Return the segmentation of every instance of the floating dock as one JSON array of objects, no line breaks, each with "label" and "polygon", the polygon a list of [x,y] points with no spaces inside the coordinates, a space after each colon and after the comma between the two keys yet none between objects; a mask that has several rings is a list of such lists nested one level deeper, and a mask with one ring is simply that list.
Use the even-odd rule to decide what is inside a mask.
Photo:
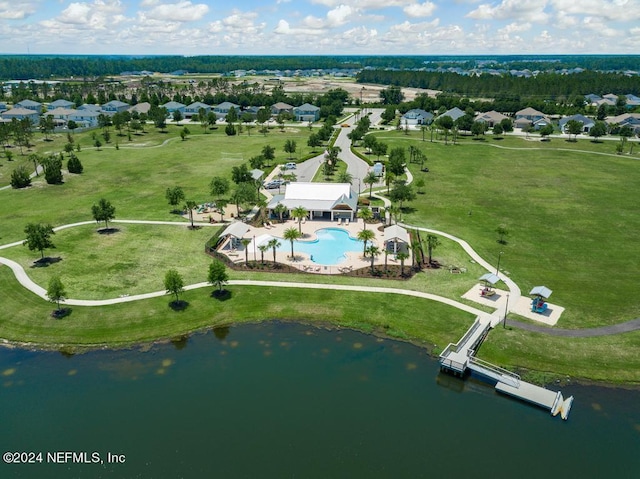
[{"label": "floating dock", "polygon": [[457,376],[463,377],[465,373],[469,371],[495,383],[496,391],[549,410],[553,416],[561,414],[562,419],[567,420],[573,401],[573,396],[564,399],[562,394],[521,380],[519,375],[494,365],[475,357],[475,352],[486,337],[491,328],[490,319],[477,317],[472,325],[457,343],[448,345],[440,356],[440,364],[441,370],[450,372]]}]

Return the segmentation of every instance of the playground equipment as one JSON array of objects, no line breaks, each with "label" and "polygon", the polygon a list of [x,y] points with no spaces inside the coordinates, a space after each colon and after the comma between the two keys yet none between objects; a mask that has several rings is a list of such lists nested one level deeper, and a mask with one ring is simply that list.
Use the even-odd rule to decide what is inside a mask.
[{"label": "playground equipment", "polygon": [[539,314],[543,314],[547,311],[548,307],[546,301],[552,293],[550,289],[544,286],[537,286],[532,289],[529,294],[535,296],[532,300],[531,307],[531,311]]}]

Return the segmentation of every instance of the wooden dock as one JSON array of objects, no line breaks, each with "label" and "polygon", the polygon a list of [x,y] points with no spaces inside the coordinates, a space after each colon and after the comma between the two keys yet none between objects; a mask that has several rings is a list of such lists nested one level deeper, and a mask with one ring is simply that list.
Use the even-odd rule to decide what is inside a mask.
[{"label": "wooden dock", "polygon": [[554,417],[559,413],[565,421],[568,417],[573,400],[573,396],[563,399],[562,394],[521,380],[517,374],[494,365],[475,357],[476,350],[490,331],[490,323],[478,317],[469,329],[457,343],[448,345],[440,356],[440,364],[441,370],[450,372],[461,377],[468,371],[494,383],[496,391],[549,410]]}]

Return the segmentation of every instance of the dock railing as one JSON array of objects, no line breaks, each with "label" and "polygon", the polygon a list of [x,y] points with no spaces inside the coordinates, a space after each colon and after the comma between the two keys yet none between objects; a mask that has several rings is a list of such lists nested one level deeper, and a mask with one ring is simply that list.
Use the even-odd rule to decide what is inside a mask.
[{"label": "dock railing", "polygon": [[521,379],[518,374],[485,361],[474,356],[470,356],[469,361],[470,363],[475,364],[483,368],[488,370],[501,377],[500,381],[510,385],[516,388],[519,388]]}]

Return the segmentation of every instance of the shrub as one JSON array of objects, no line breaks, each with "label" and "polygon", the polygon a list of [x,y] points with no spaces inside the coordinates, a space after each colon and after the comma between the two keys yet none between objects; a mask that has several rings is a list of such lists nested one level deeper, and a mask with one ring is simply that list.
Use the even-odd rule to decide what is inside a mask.
[{"label": "shrub", "polygon": [[67,170],[71,173],[77,174],[81,174],[83,171],[83,167],[79,159],[76,155],[72,153],[67,163]]},{"label": "shrub", "polygon": [[31,180],[30,175],[25,166],[23,165],[14,170],[11,175],[11,179],[10,183],[12,187],[16,189],[23,188],[31,185]]}]

